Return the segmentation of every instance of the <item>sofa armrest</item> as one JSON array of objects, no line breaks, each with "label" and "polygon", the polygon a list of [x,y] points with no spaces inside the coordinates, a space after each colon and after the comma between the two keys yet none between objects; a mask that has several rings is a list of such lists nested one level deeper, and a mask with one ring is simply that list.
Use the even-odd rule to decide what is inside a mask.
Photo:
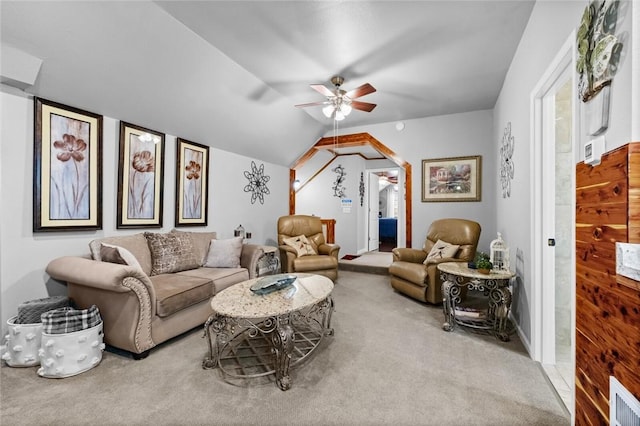
[{"label": "sofa armrest", "polygon": [[[108,343],[136,353],[141,353],[155,346],[151,333],[151,324],[156,315],[156,297],[154,288],[148,276],[141,270],[131,266],[98,261],[80,257],[68,256],[52,260],[46,268],[46,272],[54,279],[68,282],[70,296],[82,305],[97,304],[106,327],[105,338],[109,338]],[[128,305],[125,316],[121,312]],[[129,320],[123,320],[126,315]]]},{"label": "sofa armrest", "polygon": [[130,277],[141,281],[145,286],[149,292],[153,300],[155,300],[155,293],[151,282],[148,276],[141,270],[132,266],[98,261],[81,257],[73,256],[64,256],[53,260],[46,266],[46,272],[54,279],[114,292],[126,292],[131,290],[122,285],[123,280]]},{"label": "sofa armrest", "polygon": [[243,244],[242,249],[240,260],[240,265],[248,270],[249,274],[249,278],[255,278],[257,269],[258,262],[260,258],[264,253],[264,251],[261,245],[253,244]]},{"label": "sofa armrest", "polygon": [[427,265],[437,265],[443,263],[454,262],[467,263],[467,260],[462,259],[458,258],[442,258],[438,259],[430,259]]},{"label": "sofa armrest", "polygon": [[339,254],[340,246],[336,244],[322,244],[318,246],[318,254],[325,255],[329,255],[334,257],[337,258]]},{"label": "sofa armrest", "polygon": [[279,245],[278,247],[280,255],[281,267],[283,273],[289,273],[294,272],[293,267],[293,262],[297,257],[297,253],[295,249],[287,245]]},{"label": "sofa armrest", "polygon": [[414,263],[423,263],[427,256],[427,253],[422,250],[410,248],[395,248],[392,250],[393,256],[393,261],[404,261]]}]

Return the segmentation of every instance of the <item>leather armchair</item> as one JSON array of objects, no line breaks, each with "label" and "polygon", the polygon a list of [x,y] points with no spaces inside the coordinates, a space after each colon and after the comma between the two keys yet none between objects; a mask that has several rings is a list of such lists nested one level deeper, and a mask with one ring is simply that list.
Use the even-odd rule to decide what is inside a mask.
[{"label": "leather armchair", "polygon": [[[278,220],[278,242],[283,273],[289,273],[300,272],[317,274],[325,276],[335,281],[338,275],[338,254],[341,246],[334,244],[327,244],[323,233],[321,219],[315,216],[301,215],[282,216]],[[317,254],[300,256],[294,248],[285,244],[283,240],[287,238],[300,236],[305,235],[313,247]]]},{"label": "leather armchair", "polygon": [[[441,219],[433,222],[429,229],[422,249],[404,248],[396,248],[392,249],[393,261],[389,268],[391,286],[396,290],[418,300],[434,304],[442,303],[441,279],[437,267],[437,263],[450,262],[468,262],[474,259],[481,230],[481,226],[473,221],[462,219]],[[427,265],[423,264],[433,246],[439,240],[460,246],[456,254],[450,258],[441,258]]]}]

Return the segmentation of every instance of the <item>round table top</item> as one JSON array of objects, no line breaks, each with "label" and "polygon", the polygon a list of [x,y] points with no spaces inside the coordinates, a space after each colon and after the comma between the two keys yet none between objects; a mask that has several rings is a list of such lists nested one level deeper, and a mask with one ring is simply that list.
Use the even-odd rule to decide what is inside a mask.
[{"label": "round table top", "polygon": [[296,273],[287,275],[295,275],[297,278],[291,286],[262,295],[257,294],[250,290],[251,286],[261,278],[250,279],[227,288],[214,296],[211,301],[211,306],[214,312],[220,315],[235,318],[263,318],[287,314],[313,305],[328,297],[333,289],[333,282],[328,278],[320,275]]},{"label": "round table top", "polygon": [[488,274],[479,273],[477,269],[472,269],[468,268],[467,264],[463,262],[446,262],[437,265],[438,269],[443,272],[470,278],[483,279],[509,279],[515,276],[515,273],[511,271],[492,271]]}]

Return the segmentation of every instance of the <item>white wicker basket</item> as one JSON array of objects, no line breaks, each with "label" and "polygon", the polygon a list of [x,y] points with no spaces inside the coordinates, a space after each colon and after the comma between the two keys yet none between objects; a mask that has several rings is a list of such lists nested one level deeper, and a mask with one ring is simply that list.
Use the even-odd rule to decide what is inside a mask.
[{"label": "white wicker basket", "polygon": [[24,324],[16,324],[17,315],[7,320],[8,333],[5,337],[7,351],[2,355],[2,359],[11,367],[25,367],[36,366],[40,364],[40,360],[38,353],[41,345],[42,327],[42,323]]},{"label": "white wicker basket", "polygon": [[49,378],[61,378],[73,376],[86,371],[96,366],[100,363],[105,346],[103,342],[103,322],[91,328],[70,333],[58,334],[52,334],[42,333],[42,340],[39,355],[41,366],[38,370],[38,376]]}]

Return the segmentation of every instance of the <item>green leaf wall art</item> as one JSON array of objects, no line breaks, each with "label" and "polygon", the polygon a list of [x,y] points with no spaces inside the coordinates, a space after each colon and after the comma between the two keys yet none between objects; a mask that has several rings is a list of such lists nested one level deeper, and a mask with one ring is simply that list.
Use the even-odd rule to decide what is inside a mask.
[{"label": "green leaf wall art", "polygon": [[620,60],[623,44],[615,34],[618,18],[620,4],[618,0],[593,0],[585,9],[581,21],[576,40],[578,53],[576,70],[579,74],[579,96],[583,102],[587,102],[595,96],[605,87],[611,84],[613,77],[617,71]]}]

